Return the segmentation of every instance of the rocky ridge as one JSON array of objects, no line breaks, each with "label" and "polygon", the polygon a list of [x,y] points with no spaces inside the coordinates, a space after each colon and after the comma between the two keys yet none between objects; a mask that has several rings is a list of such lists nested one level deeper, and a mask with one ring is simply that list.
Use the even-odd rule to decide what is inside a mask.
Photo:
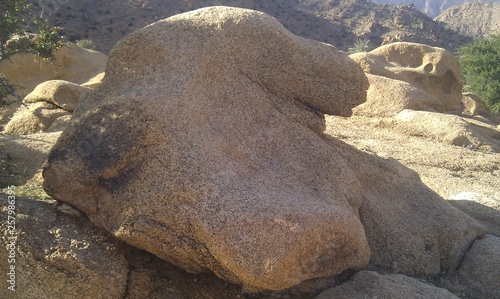
[{"label": "rocky ridge", "polygon": [[465,3],[478,2],[487,2],[491,3],[500,1],[496,0],[485,0],[481,1],[471,0],[372,0],[372,2],[379,4],[404,5],[413,4],[415,8],[423,12],[431,17],[436,17],[449,8],[456,5],[460,5]]},{"label": "rocky ridge", "polygon": [[377,5],[367,0],[334,1],[318,0],[301,1],[297,0],[222,0],[195,0],[187,1],[135,0],[131,1],[117,0],[102,1],[92,0],[42,0],[33,2],[36,8],[49,20],[50,24],[61,26],[66,37],[73,42],[82,39],[89,39],[95,42],[98,50],[108,53],[118,40],[137,29],[161,19],[183,12],[212,5],[225,5],[258,10],[274,16],[290,31],[300,36],[332,44],[342,50],[347,50],[357,39],[366,38],[375,46],[395,41],[403,41],[418,42],[451,50],[471,40],[445,28],[411,6],[386,6]]},{"label": "rocky ridge", "polygon": [[449,29],[459,32],[461,35],[468,36],[475,38],[479,38],[494,34],[500,34],[500,2],[492,3],[485,3],[474,2],[453,6],[443,11],[435,20],[444,24]]}]

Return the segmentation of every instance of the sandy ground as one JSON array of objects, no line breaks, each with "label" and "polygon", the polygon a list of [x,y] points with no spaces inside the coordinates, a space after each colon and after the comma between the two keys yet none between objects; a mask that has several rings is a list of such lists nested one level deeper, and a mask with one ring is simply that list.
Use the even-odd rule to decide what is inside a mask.
[{"label": "sandy ground", "polygon": [[411,136],[384,126],[382,119],[367,117],[354,116],[349,118],[326,116],[327,129],[325,133],[348,143],[363,151],[386,158],[394,158],[409,168],[419,173],[423,182],[432,189],[446,199],[459,198],[461,193],[468,192],[478,193],[489,197],[500,203],[500,153],[494,153],[475,150],[464,147],[445,144],[431,139],[415,136]]}]

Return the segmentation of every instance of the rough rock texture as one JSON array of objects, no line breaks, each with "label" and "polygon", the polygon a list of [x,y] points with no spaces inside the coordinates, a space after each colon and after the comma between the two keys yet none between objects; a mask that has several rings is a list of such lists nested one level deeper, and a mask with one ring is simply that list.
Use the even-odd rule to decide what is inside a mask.
[{"label": "rough rock texture", "polygon": [[471,218],[459,210],[452,207],[435,193],[422,184],[417,174],[391,158],[385,159],[375,156],[371,156],[335,139],[330,139],[329,143],[333,146],[350,167],[355,170],[357,178],[363,186],[364,201],[360,209],[360,217],[367,236],[371,251],[370,263],[392,273],[401,273],[413,276],[434,276],[442,271],[452,270],[459,266],[461,260],[470,243],[478,236],[485,233],[485,229]]},{"label": "rough rock texture", "polygon": [[43,82],[56,79],[63,80],[79,84],[85,83],[90,79],[103,72],[106,66],[107,56],[102,53],[95,51],[81,48],[73,44],[69,43],[54,53],[55,61],[42,61],[34,55],[28,54],[17,54],[0,63],[0,73],[2,73],[8,78],[11,83],[17,83],[22,87],[15,92],[21,96],[24,96],[31,92],[38,85]]},{"label": "rough rock texture", "polygon": [[13,135],[28,135],[48,131],[55,120],[62,116],[70,115],[71,113],[63,109],[59,108],[55,105],[48,102],[42,101],[26,105],[20,106],[6,125],[2,133]]},{"label": "rough rock texture", "polygon": [[[461,75],[459,62],[448,51],[423,45],[407,43],[397,43],[380,47],[368,53],[353,53],[350,57],[357,61],[367,74],[370,84],[367,94],[367,101],[353,109],[354,115],[388,118],[382,122],[386,126],[414,136],[422,136],[449,144],[487,151],[500,152],[500,117],[491,113],[478,97],[469,93],[462,95],[461,90],[462,86],[460,82]],[[442,114],[447,112],[452,114]]]},{"label": "rough rock texture", "polygon": [[90,88],[83,87],[74,83],[62,80],[50,80],[40,84],[29,94],[25,97],[23,102],[27,104],[39,102],[47,102],[53,104],[58,107],[69,112],[73,112],[77,105],[81,95],[91,90]]},{"label": "rough rock texture", "polygon": [[396,117],[395,129],[400,130],[410,135],[424,136],[442,142],[449,144],[483,150],[493,152],[500,152],[500,130],[495,126],[471,119],[461,117],[454,115],[422,111],[403,110]]},{"label": "rough rock texture", "polygon": [[462,104],[463,108],[462,111],[462,115],[468,117],[478,120],[491,125],[496,126],[500,129],[499,124],[500,126],[500,115],[495,114],[491,112],[482,99],[478,96],[472,93],[463,93]]},{"label": "rough rock texture", "polygon": [[0,189],[12,185],[22,185],[32,178],[36,173],[40,171],[51,149],[60,135],[60,131],[56,133],[48,133],[28,135],[18,136],[0,135],[0,170]]},{"label": "rough rock texture", "polygon": [[[214,299],[224,299],[245,298],[241,287],[222,280],[211,273],[192,274],[172,265],[145,251],[128,247],[127,254],[127,258],[130,270],[127,287],[127,293],[124,299]],[[265,295],[259,298],[266,299]]]},{"label": "rough rock texture", "polygon": [[[452,197],[449,202],[456,207],[460,209],[478,221],[489,230],[489,233],[500,237],[500,200],[494,197],[474,192],[462,192]],[[500,195],[499,191],[498,195]],[[500,198],[500,196],[496,197]]]},{"label": "rough rock texture", "polygon": [[438,101],[435,96],[406,82],[370,74],[366,74],[369,80],[370,86],[367,93],[367,101],[353,109],[354,114],[358,115],[371,116],[391,117],[396,115],[404,109],[440,111],[444,109],[443,104]]},{"label": "rough rock texture", "polygon": [[500,237],[488,235],[483,238],[475,241],[469,252],[467,254],[456,278],[459,286],[463,286],[465,293],[472,298],[486,299],[489,298],[500,298],[500,266]]},{"label": "rough rock texture", "polygon": [[[5,127],[3,133],[22,135],[38,133],[47,131],[52,132],[59,130],[63,130],[66,126],[70,115],[77,106],[80,96],[92,89],[77,84],[62,80],[49,80],[38,85],[31,93],[27,95],[23,101],[24,105],[19,107]],[[54,126],[52,125],[58,120]]]},{"label": "rough rock texture", "polygon": [[367,73],[407,82],[414,86],[427,92],[436,98],[439,102],[429,107],[440,112],[444,112],[461,110],[462,89],[460,65],[458,60],[449,51],[439,48],[413,43],[398,42],[383,46],[367,53],[358,53],[350,55],[363,69]]},{"label": "rough rock texture", "polygon": [[103,77],[104,79],[105,73],[103,72],[96,75],[96,76],[90,79],[86,82],[80,85],[83,87],[94,89],[101,85],[102,83]]},{"label": "rough rock texture", "polygon": [[368,155],[320,133],[324,127],[323,112],[348,116],[352,108],[364,99],[367,84],[365,76],[356,64],[330,46],[296,37],[285,30],[277,21],[262,13],[232,8],[214,7],[180,15],[151,25],[131,35],[119,43],[110,57],[103,85],[83,96],[72,121],[51,153],[44,174],[46,191],[57,199],[72,204],[89,216],[92,221],[126,242],[149,251],[166,260],[193,272],[209,269],[224,279],[241,284],[252,290],[281,290],[311,279],[336,275],[346,269],[366,267],[369,257],[372,263],[389,270],[416,275],[435,275],[444,270],[457,267],[466,249],[485,230],[470,217],[451,206],[421,183],[417,175],[397,163]]},{"label": "rough rock texture", "polygon": [[316,299],[356,299],[373,298],[396,299],[402,298],[413,299],[456,299],[460,298],[448,291],[406,276],[398,274],[387,275],[383,275],[370,271],[360,271],[352,277],[352,279],[341,285],[330,289],[317,296]]},{"label": "rough rock texture", "polygon": [[[128,264],[125,258],[125,253],[119,248],[114,240],[91,224],[85,217],[75,218],[56,211],[56,202],[52,203],[32,200],[17,196],[14,189],[15,204],[16,242],[12,245],[9,232],[7,228],[8,210],[8,204],[2,205],[0,213],[1,218],[0,222],[2,243],[15,247],[15,263],[8,263],[8,257],[11,253],[3,248],[0,252],[0,266],[6,274],[11,265],[15,266],[16,293],[7,289],[7,282],[4,280],[0,293],[0,298],[11,298],[15,294],[20,298],[32,299],[45,298],[55,299],[60,298],[123,298],[126,291]],[[9,195],[1,193],[0,197],[7,202]]]},{"label": "rough rock texture", "polygon": [[111,54],[103,85],[83,96],[70,124],[53,151],[44,173],[46,190],[57,199],[70,203],[86,213],[93,222],[121,239],[195,273],[209,269],[225,279],[253,289],[281,290],[310,279],[333,276],[346,269],[365,267],[369,259],[369,248],[357,213],[362,199],[360,186],[352,171],[318,135],[324,128],[322,113],[350,116],[352,108],[365,100],[367,81],[361,69],[344,54],[329,45],[300,38],[287,31],[274,19],[260,12],[216,6],[176,16],[144,28],[122,40]]}]

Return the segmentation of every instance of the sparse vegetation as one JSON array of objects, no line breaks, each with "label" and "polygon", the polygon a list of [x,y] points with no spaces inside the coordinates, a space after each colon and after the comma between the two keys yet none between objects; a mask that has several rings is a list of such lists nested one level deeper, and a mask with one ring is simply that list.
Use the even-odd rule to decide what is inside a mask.
[{"label": "sparse vegetation", "polygon": [[78,40],[76,44],[80,47],[82,48],[89,49],[95,49],[95,43],[91,40],[85,39],[81,39],[83,40]]},{"label": "sparse vegetation", "polygon": [[462,67],[464,86],[465,91],[469,91],[475,93],[483,99],[490,110],[495,113],[500,114],[500,35],[494,35],[488,38],[479,39],[472,43],[459,48],[458,54]]},{"label": "sparse vegetation", "polygon": [[354,42],[353,46],[348,49],[348,52],[352,54],[355,53],[362,52],[366,52],[370,51],[372,47],[369,39],[358,39]]},{"label": "sparse vegetation", "polygon": [[[31,5],[27,4],[25,0],[2,0],[0,3],[0,62],[7,59],[12,55],[18,53],[31,53],[39,56],[43,58],[50,58],[54,50],[62,46],[61,40],[58,32],[59,28],[55,27],[51,28],[44,22],[31,13]],[[9,95],[14,94],[16,86],[8,82],[8,78],[0,73],[0,100]]]}]

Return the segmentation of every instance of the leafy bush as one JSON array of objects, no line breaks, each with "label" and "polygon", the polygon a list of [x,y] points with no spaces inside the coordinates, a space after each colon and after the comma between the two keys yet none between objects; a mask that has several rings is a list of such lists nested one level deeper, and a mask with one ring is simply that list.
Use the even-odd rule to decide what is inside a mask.
[{"label": "leafy bush", "polygon": [[494,35],[488,38],[479,39],[472,43],[459,48],[458,54],[462,67],[462,71],[465,91],[470,91],[480,96],[491,111],[498,114],[500,113],[500,35]]},{"label": "leafy bush", "polygon": [[[42,20],[35,18],[30,9],[31,6],[24,0],[2,0],[0,3],[0,62],[7,59],[12,55],[18,53],[31,53],[39,56],[43,58],[52,58],[52,52],[62,46],[61,39],[59,36],[57,27],[50,28]],[[4,75],[0,74],[0,100],[9,95],[13,95],[16,87],[15,84],[10,84]],[[35,34],[28,34],[27,31],[31,31]]]}]

